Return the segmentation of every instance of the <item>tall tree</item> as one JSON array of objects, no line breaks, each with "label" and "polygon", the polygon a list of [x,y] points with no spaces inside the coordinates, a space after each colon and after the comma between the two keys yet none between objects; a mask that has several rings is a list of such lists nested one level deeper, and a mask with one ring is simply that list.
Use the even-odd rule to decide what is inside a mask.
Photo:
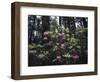
[{"label": "tall tree", "polygon": [[87,28],[88,24],[87,26],[87,21],[88,19],[84,17],[82,19],[84,27]]},{"label": "tall tree", "polygon": [[63,19],[63,24],[66,29],[68,26],[68,17],[62,17]]},{"label": "tall tree", "polygon": [[50,30],[50,17],[48,16],[42,16],[42,24],[43,32],[46,31]]},{"label": "tall tree", "polygon": [[33,34],[33,30],[34,30],[36,26],[35,22],[36,24],[36,16],[34,15],[31,16],[30,14],[28,17],[28,32],[29,30],[28,35],[28,40],[29,44],[31,44],[33,40],[34,39],[32,39],[34,35]]}]

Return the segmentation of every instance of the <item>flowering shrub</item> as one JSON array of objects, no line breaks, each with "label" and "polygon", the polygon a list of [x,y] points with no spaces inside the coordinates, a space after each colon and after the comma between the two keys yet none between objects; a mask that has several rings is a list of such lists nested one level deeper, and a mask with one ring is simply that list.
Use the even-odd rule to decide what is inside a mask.
[{"label": "flowering shrub", "polygon": [[[87,32],[87,28],[82,27],[82,28],[79,29],[79,28],[75,30],[76,29],[67,28],[69,27],[65,28],[59,25],[53,20],[53,21],[52,25],[51,25],[49,30],[44,30],[46,31],[41,32],[40,36],[38,31],[37,35],[38,33],[38,36],[34,37],[34,40],[36,40],[36,42],[34,41],[31,43],[29,43],[29,48],[28,46],[29,52],[29,65],[35,66],[52,65],[61,65],[78,64],[82,64],[87,63],[87,35],[86,37]],[[40,37],[39,39],[37,38]]]}]

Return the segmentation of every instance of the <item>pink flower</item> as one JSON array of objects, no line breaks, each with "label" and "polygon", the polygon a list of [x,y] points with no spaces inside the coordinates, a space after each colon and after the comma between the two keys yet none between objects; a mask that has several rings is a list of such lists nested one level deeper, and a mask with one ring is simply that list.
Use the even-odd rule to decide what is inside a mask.
[{"label": "pink flower", "polygon": [[46,40],[49,38],[45,37],[42,39]]},{"label": "pink flower", "polygon": [[57,60],[61,60],[61,56],[59,54],[56,58]]},{"label": "pink flower", "polygon": [[48,35],[49,33],[48,32],[44,32],[44,35]]},{"label": "pink flower", "polygon": [[58,36],[64,36],[64,33],[58,33]]},{"label": "pink flower", "polygon": [[75,52],[76,54],[76,51],[73,47],[72,52]]},{"label": "pink flower", "polygon": [[72,58],[74,59],[78,59],[80,57],[77,55],[73,55]]},{"label": "pink flower", "polygon": [[64,48],[65,46],[65,44],[61,44],[60,48]]},{"label": "pink flower", "polygon": [[61,34],[64,35],[64,33]]},{"label": "pink flower", "polygon": [[74,59],[78,59],[79,57],[77,51],[74,49],[72,49],[72,58]]},{"label": "pink flower", "polygon": [[76,54],[72,55],[73,63],[76,63],[79,58],[79,56],[77,54],[75,55]]},{"label": "pink flower", "polygon": [[58,33],[58,36],[62,36],[62,34],[60,33]]}]

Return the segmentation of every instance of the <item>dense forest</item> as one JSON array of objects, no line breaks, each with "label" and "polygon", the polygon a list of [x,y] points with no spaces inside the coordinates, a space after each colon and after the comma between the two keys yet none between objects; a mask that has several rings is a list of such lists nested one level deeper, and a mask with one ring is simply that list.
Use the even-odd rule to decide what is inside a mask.
[{"label": "dense forest", "polygon": [[88,46],[87,48],[88,42],[88,18],[86,17],[74,17],[56,16],[45,16],[29,15],[28,18],[28,66],[38,66],[55,65],[62,65],[79,64],[87,64],[88,54]]}]

